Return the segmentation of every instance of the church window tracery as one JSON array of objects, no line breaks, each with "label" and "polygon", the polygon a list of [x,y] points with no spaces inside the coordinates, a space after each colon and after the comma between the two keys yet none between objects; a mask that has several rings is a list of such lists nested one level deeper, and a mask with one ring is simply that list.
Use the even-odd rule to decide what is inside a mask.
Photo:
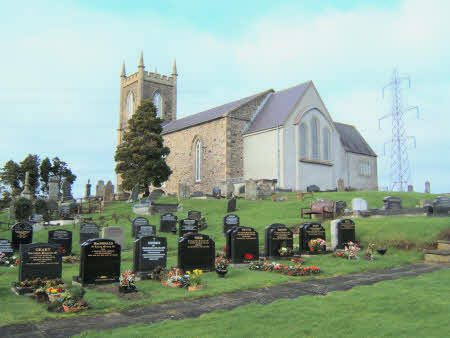
[{"label": "church window tracery", "polygon": [[317,119],[318,118],[313,118],[311,122],[312,136],[312,156],[314,160],[319,160],[319,140],[318,136],[319,132],[319,123]]},{"label": "church window tracery", "polygon": [[197,140],[195,144],[195,180],[196,182],[200,182],[201,178],[201,144],[200,140]]},{"label": "church window tracery", "polygon": [[330,133],[329,129],[325,127],[322,132],[323,140],[323,160],[325,161],[329,161],[330,159],[330,155],[329,157],[330,151]]},{"label": "church window tracery", "polygon": [[134,111],[134,98],[133,93],[131,90],[128,95],[127,101],[128,113],[128,119],[131,118],[132,115]]},{"label": "church window tracery", "polygon": [[308,141],[307,128],[305,124],[303,122],[300,126],[299,133],[300,131],[300,157],[303,158],[307,158],[308,156]]},{"label": "church window tracery", "polygon": [[157,112],[156,116],[159,118],[162,118],[162,98],[159,92],[155,92],[154,96],[153,97],[153,104],[155,105]]}]

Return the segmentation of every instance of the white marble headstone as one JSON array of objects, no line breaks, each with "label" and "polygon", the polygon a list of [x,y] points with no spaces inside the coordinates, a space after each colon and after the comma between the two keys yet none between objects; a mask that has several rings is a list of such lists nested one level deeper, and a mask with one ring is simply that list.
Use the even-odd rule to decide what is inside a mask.
[{"label": "white marble headstone", "polygon": [[339,223],[340,219],[334,219],[336,220],[332,220],[330,224],[331,240],[331,249],[333,252],[336,248],[338,244],[338,221]]},{"label": "white marble headstone", "polygon": [[352,209],[355,211],[367,211],[368,209],[367,203],[364,199],[360,198],[355,198],[351,200]]}]

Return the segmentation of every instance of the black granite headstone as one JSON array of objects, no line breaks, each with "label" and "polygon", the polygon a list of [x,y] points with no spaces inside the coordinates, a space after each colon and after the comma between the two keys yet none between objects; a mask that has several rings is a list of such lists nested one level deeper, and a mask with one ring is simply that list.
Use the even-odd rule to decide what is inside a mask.
[{"label": "black granite headstone", "polygon": [[71,255],[72,245],[72,232],[68,230],[60,229],[56,230],[52,230],[48,232],[48,243],[56,244],[59,245],[63,256]]},{"label": "black granite headstone", "polygon": [[189,210],[188,213],[188,218],[190,219],[194,219],[198,221],[200,221],[202,217],[200,211],[193,210]]},{"label": "black granite headstone", "polygon": [[269,233],[271,230],[280,226],[285,227],[285,225],[283,224],[277,223],[273,223],[275,224],[271,224],[265,228],[264,233],[264,256],[268,257],[269,255]]},{"label": "black granite headstone", "polygon": [[227,230],[225,234],[226,245],[225,249],[226,249],[225,255],[226,253],[226,258],[231,259],[231,235],[233,230],[237,228],[237,226],[232,226]]},{"label": "black granite headstone", "polygon": [[99,227],[94,223],[84,223],[80,225],[79,236],[79,244],[81,244],[88,240],[92,239],[96,239],[100,237],[99,234]]},{"label": "black granite headstone", "polygon": [[27,222],[19,222],[14,225],[11,230],[12,232],[12,236],[11,234],[13,248],[15,251],[19,250],[21,244],[30,244],[32,243],[33,235],[33,227],[31,223]]},{"label": "black granite headstone", "polygon": [[133,219],[132,224],[132,237],[136,237],[136,230],[138,226],[145,225],[149,225],[149,222],[147,218],[143,217],[137,217]]},{"label": "black granite headstone", "polygon": [[136,239],[143,237],[152,236],[156,236],[156,226],[154,225],[140,225],[136,227]]},{"label": "black granite headstone", "polygon": [[388,196],[383,199],[384,204],[382,208],[382,210],[397,210],[402,209],[402,202],[401,198],[393,196]]},{"label": "black granite headstone", "polygon": [[223,217],[223,232],[225,235],[227,231],[233,227],[241,225],[240,224],[240,220],[239,216],[232,214],[230,214]]},{"label": "black granite headstone", "polygon": [[111,240],[105,239],[93,239],[85,241],[81,246],[80,267],[80,272],[78,281],[83,284],[104,283],[109,283],[118,282],[120,277],[121,249],[119,244]]},{"label": "black granite headstone", "polygon": [[322,238],[320,239],[326,240],[326,237],[325,230],[320,223],[312,222],[311,222],[303,224],[300,228],[299,241],[299,245],[300,251],[309,252],[310,252],[309,245],[309,241],[313,239]]},{"label": "black granite headstone", "polygon": [[44,243],[34,243],[32,244],[22,244],[20,248],[19,271],[19,281],[32,280],[39,278],[44,279],[54,279],[61,278],[62,272],[62,258],[60,246],[56,244]]},{"label": "black granite headstone", "polygon": [[3,253],[5,256],[10,257],[14,255],[14,251],[10,241],[7,239],[0,239],[0,253]]},{"label": "black granite headstone", "polygon": [[178,217],[170,213],[167,213],[160,216],[160,227],[159,231],[162,232],[173,232],[174,228],[176,229]]},{"label": "black granite headstone", "polygon": [[236,209],[236,199],[237,198],[233,197],[232,198],[228,200],[227,207],[227,212],[234,212]]},{"label": "black granite headstone", "polygon": [[258,234],[254,228],[248,227],[236,227],[231,233],[231,261],[236,264],[243,263],[246,258],[245,255],[251,255],[253,260],[259,260],[259,247]]},{"label": "black granite headstone", "polygon": [[341,219],[341,220],[337,222],[337,233],[338,243],[336,248],[340,249],[344,249],[345,244],[349,242],[353,242],[354,243],[356,241],[355,236],[355,224],[353,220],[349,219]]},{"label": "black granite headstone", "polygon": [[267,249],[265,246],[265,253],[266,257],[276,257],[280,256],[279,250],[284,247],[288,249],[293,250],[293,232],[287,227],[283,225],[278,225],[280,226],[270,228],[267,234],[267,238],[265,242],[267,243]]},{"label": "black granite headstone", "polygon": [[134,267],[133,271],[137,274],[146,274],[151,273],[157,266],[165,268],[167,259],[167,240],[165,237],[147,236],[146,237],[142,237],[134,241],[134,260],[133,258]]},{"label": "black granite headstone", "polygon": [[178,246],[178,268],[179,268],[185,271],[190,271],[197,269],[208,271],[211,271],[215,269],[215,242],[207,235],[196,233],[188,233],[179,239]]},{"label": "black granite headstone", "polygon": [[179,237],[183,237],[184,234],[191,232],[197,233],[199,229],[198,228],[198,221],[194,219],[188,219],[190,218],[186,219],[180,220],[179,225]]}]

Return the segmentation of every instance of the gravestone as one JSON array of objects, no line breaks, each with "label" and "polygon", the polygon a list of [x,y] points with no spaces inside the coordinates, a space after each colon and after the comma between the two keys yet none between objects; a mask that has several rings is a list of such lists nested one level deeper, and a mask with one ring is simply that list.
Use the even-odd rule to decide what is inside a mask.
[{"label": "gravestone", "polygon": [[0,253],[3,253],[5,256],[10,257],[14,255],[14,251],[10,241],[7,239],[0,239]]},{"label": "gravestone", "polygon": [[91,239],[97,239],[100,237],[99,234],[99,227],[94,223],[84,223],[80,225],[79,236],[79,244],[81,244]]},{"label": "gravestone", "polygon": [[104,182],[103,180],[99,180],[97,183],[96,188],[96,193],[95,197],[99,198],[103,198],[104,186],[105,188]]},{"label": "gravestone", "polygon": [[114,186],[113,186],[111,181],[108,181],[104,188],[103,193],[103,201],[113,201],[114,199]]},{"label": "gravestone", "polygon": [[293,250],[293,232],[289,228],[282,224],[273,224],[266,227],[265,232],[265,247],[264,249],[265,257],[280,257],[279,250],[283,247]]},{"label": "gravestone", "polygon": [[162,197],[165,193],[163,190],[159,189],[155,189],[150,193],[149,198],[150,200],[155,201]]},{"label": "gravestone", "polygon": [[401,202],[402,202],[401,198],[397,197],[389,196],[383,199],[384,204],[382,208],[382,210],[397,210],[402,209],[402,207]]},{"label": "gravestone", "polygon": [[355,211],[367,211],[368,209],[367,203],[364,199],[360,198],[355,198],[351,200],[352,209]]},{"label": "gravestone", "polygon": [[30,200],[32,199],[34,195],[32,191],[31,192],[30,179],[30,172],[28,171],[26,171],[25,179],[25,183],[24,188],[20,195],[22,197]]},{"label": "gravestone", "polygon": [[229,182],[226,185],[226,197],[229,198],[234,194],[234,190],[235,188],[233,183]]},{"label": "gravestone", "polygon": [[133,219],[132,224],[132,237],[135,238],[136,236],[136,231],[138,226],[145,225],[149,225],[149,222],[147,218],[143,217],[137,217]]},{"label": "gravestone", "polygon": [[219,187],[215,186],[214,188],[213,186],[212,195],[215,197],[220,198],[221,194],[221,189]]},{"label": "gravestone", "polygon": [[62,255],[65,256],[71,255],[72,251],[72,232],[68,230],[60,229],[56,230],[50,230],[48,233],[48,243],[59,245]]},{"label": "gravestone", "polygon": [[431,182],[427,181],[425,183],[425,193],[430,193],[430,183]]},{"label": "gravestone", "polygon": [[446,196],[438,196],[435,200],[430,203],[425,204],[424,207],[427,214],[427,216],[450,216],[450,197]]},{"label": "gravestone", "polygon": [[44,220],[43,215],[39,214],[32,214],[30,218],[30,222],[32,223],[36,223],[43,222]]},{"label": "gravestone", "polygon": [[299,240],[299,244],[300,252],[310,252],[309,244],[308,244],[310,240],[320,238],[326,241],[326,237],[325,230],[320,223],[312,222],[305,223],[300,227]]},{"label": "gravestone", "polygon": [[254,228],[248,227],[239,227],[234,228],[231,232],[230,236],[231,248],[231,259],[232,263],[236,264],[243,263],[245,259],[245,255],[249,254],[253,256],[252,260],[259,260],[259,249],[258,234]]},{"label": "gravestone", "polygon": [[179,239],[178,246],[178,267],[184,271],[191,271],[195,269],[198,269],[206,271],[211,271],[215,269],[215,242],[207,235],[196,233],[188,233]]},{"label": "gravestone", "polygon": [[346,202],[344,201],[336,201],[335,204],[335,216],[339,216],[343,215],[345,210],[347,206]]},{"label": "gravestone", "polygon": [[152,236],[156,236],[156,226],[154,225],[140,225],[136,227],[136,234],[135,238],[137,239],[143,237]]},{"label": "gravestone", "polygon": [[25,244],[20,247],[19,272],[19,281],[34,280],[38,278],[45,279],[56,279],[61,278],[62,272],[62,257],[59,245],[46,243],[34,243],[30,244]]},{"label": "gravestone", "polygon": [[109,239],[114,241],[120,245],[122,251],[125,247],[124,244],[124,233],[123,229],[119,226],[110,226],[102,229],[102,238],[105,239]]},{"label": "gravestone", "polygon": [[167,246],[167,239],[164,237],[149,236],[145,236],[135,240],[133,246],[134,250],[133,257],[133,271],[138,275],[148,274],[152,272],[155,268],[159,267],[166,268],[167,254],[168,249]]},{"label": "gravestone", "polygon": [[199,230],[198,221],[194,219],[192,219],[186,218],[188,219],[184,219],[180,220],[179,225],[179,237],[183,237],[183,235],[190,232],[197,233]]},{"label": "gravestone", "polygon": [[70,202],[74,201],[71,191],[71,186],[72,184],[67,177],[63,179],[62,188],[62,202]]},{"label": "gravestone", "polygon": [[58,201],[59,199],[59,190],[60,192],[59,183],[59,178],[53,174],[49,174],[49,185],[48,200],[51,201]]},{"label": "gravestone", "polygon": [[344,180],[342,179],[338,179],[337,182],[337,190],[338,192],[342,192],[345,191],[345,187]]},{"label": "gravestone", "polygon": [[316,185],[311,185],[307,187],[307,192],[320,192],[320,188]]},{"label": "gravestone", "polygon": [[250,179],[245,182],[245,199],[248,200],[256,200],[257,196],[257,185],[255,181],[251,179]]},{"label": "gravestone", "polygon": [[236,209],[236,199],[237,198],[233,197],[232,198],[228,200],[227,207],[227,212],[234,212]]},{"label": "gravestone", "polygon": [[88,178],[88,182],[85,187],[85,197],[86,199],[90,197],[91,192],[91,188],[92,184],[91,186],[90,181]]},{"label": "gravestone", "polygon": [[181,183],[178,184],[178,188],[177,195],[178,201],[183,201],[181,200],[189,199],[190,195],[190,188],[187,184]]},{"label": "gravestone", "polygon": [[355,243],[356,240],[355,235],[355,223],[350,219],[338,219],[331,221],[331,250],[340,249],[344,249],[345,244],[349,242]]},{"label": "gravestone", "polygon": [[81,245],[80,266],[80,271],[79,276],[76,280],[82,284],[111,283],[118,282],[120,277],[121,251],[121,246],[112,240],[104,239],[92,239],[85,242]]},{"label": "gravestone", "polygon": [[240,221],[239,216],[232,214],[231,214],[223,217],[223,232],[225,235],[227,231],[233,227],[238,226],[240,225]]},{"label": "gravestone", "polygon": [[137,184],[132,188],[131,195],[129,201],[129,202],[133,203],[137,201],[138,201],[140,189],[139,186],[139,184]]},{"label": "gravestone", "polygon": [[188,213],[188,218],[190,219],[194,219],[200,222],[202,217],[201,214],[201,212],[196,210],[189,210]]},{"label": "gravestone", "polygon": [[159,231],[162,232],[171,232],[176,231],[178,217],[170,213],[167,213],[160,216],[160,226]]},{"label": "gravestone", "polygon": [[225,236],[225,240],[226,244],[225,249],[225,254],[226,258],[231,259],[231,237],[232,231],[238,227],[239,226],[232,226],[226,231]]},{"label": "gravestone", "polygon": [[31,223],[27,222],[19,222],[14,225],[11,229],[12,234],[11,235],[11,240],[14,251],[18,251],[20,247],[20,245],[26,244],[30,244],[32,243],[33,235],[33,227]]},{"label": "gravestone", "polygon": [[60,218],[65,219],[70,219],[72,215],[70,206],[68,205],[60,205],[58,208],[58,214]]}]

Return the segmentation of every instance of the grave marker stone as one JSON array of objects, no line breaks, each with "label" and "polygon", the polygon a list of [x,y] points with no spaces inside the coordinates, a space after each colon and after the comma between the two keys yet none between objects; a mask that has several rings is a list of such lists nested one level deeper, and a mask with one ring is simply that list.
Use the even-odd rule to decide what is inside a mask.
[{"label": "grave marker stone", "polygon": [[289,228],[282,224],[275,225],[273,224],[266,227],[265,236],[265,246],[264,251],[266,257],[280,257],[279,250],[283,247],[293,250],[293,232]]},{"label": "grave marker stone", "polygon": [[239,216],[238,216],[234,214],[230,214],[223,217],[223,232],[225,235],[227,231],[233,227],[238,226],[240,225],[240,221]]},{"label": "grave marker stone", "polygon": [[367,203],[364,199],[360,198],[355,198],[351,200],[352,209],[355,211],[367,211],[368,209]]},{"label": "grave marker stone", "polygon": [[92,239],[85,242],[81,245],[80,266],[80,273],[77,281],[83,284],[104,283],[111,283],[118,282],[120,275],[121,253],[120,245],[111,240],[105,239]]},{"label": "grave marker stone", "polygon": [[156,226],[154,225],[141,225],[136,227],[136,239],[143,237],[154,236],[156,236]]},{"label": "grave marker stone", "polygon": [[183,237],[184,234],[191,232],[196,233],[199,231],[198,226],[198,221],[194,219],[192,219],[186,218],[188,219],[184,219],[179,222],[179,237]]},{"label": "grave marker stone", "polygon": [[165,268],[167,259],[167,238],[163,237],[150,236],[146,236],[135,240],[134,243],[134,256],[133,263],[134,267],[133,270],[137,275],[147,274],[151,273],[157,266]]},{"label": "grave marker stone", "polygon": [[234,212],[236,209],[236,199],[237,198],[233,197],[232,198],[228,200],[227,207],[227,212]]},{"label": "grave marker stone", "polygon": [[259,249],[258,234],[254,228],[248,227],[242,227],[240,226],[233,229],[230,234],[231,244],[231,259],[232,263],[236,264],[243,263],[245,259],[245,255],[248,254],[253,256],[252,260],[259,260]]},{"label": "grave marker stone", "polygon": [[179,183],[178,186],[177,196],[179,201],[186,200],[184,199],[189,199],[190,195],[190,188],[187,184]]},{"label": "grave marker stone", "polygon": [[60,249],[63,256],[71,255],[72,251],[72,232],[68,230],[60,229],[56,230],[50,230],[48,233],[48,243],[54,244],[58,245]]},{"label": "grave marker stone", "polygon": [[99,227],[94,223],[84,223],[80,225],[79,236],[79,244],[81,244],[91,239],[98,239],[99,237]]},{"label": "grave marker stone", "polygon": [[256,200],[257,194],[257,185],[255,181],[251,179],[245,182],[245,199],[248,200]]},{"label": "grave marker stone", "polygon": [[38,278],[45,279],[54,279],[61,278],[62,270],[62,257],[59,245],[46,243],[34,243],[30,244],[23,244],[20,248],[19,271],[19,281],[34,280]]},{"label": "grave marker stone", "polygon": [[401,198],[397,197],[389,196],[383,199],[384,204],[382,208],[382,210],[397,210],[402,209],[402,205],[401,202],[402,202]]},{"label": "grave marker stone", "polygon": [[5,256],[10,257],[14,255],[14,251],[10,241],[7,239],[0,239],[0,253],[3,253]]},{"label": "grave marker stone", "polygon": [[58,201],[59,199],[59,190],[60,192],[59,185],[59,181],[58,177],[53,174],[49,174],[49,185],[48,200],[54,201]]},{"label": "grave marker stone", "polygon": [[110,227],[103,228],[102,234],[102,238],[105,239],[109,239],[114,241],[120,245],[122,251],[125,248],[124,243],[124,233],[123,229],[119,226],[108,226]]},{"label": "grave marker stone", "polygon": [[194,219],[198,221],[201,221],[201,212],[196,210],[189,210],[188,213],[188,218],[190,219]]},{"label": "grave marker stone", "polygon": [[311,222],[303,224],[300,228],[299,240],[299,244],[300,252],[304,251],[305,252],[310,252],[309,244],[308,244],[310,240],[320,238],[326,241],[326,237],[325,230],[320,223]]},{"label": "grave marker stone", "polygon": [[131,195],[129,201],[129,202],[134,203],[134,202],[138,201],[140,189],[139,188],[139,184],[137,184],[132,188]]},{"label": "grave marker stone", "polygon": [[231,237],[232,231],[238,227],[239,226],[233,226],[227,230],[225,234],[225,242],[226,240],[225,252],[226,258],[231,259]]},{"label": "grave marker stone", "polygon": [[111,181],[108,181],[106,185],[103,190],[103,200],[106,201],[113,201],[114,199],[114,186]]},{"label": "grave marker stone", "polygon": [[178,246],[178,267],[184,271],[190,271],[197,269],[208,271],[211,271],[215,269],[215,242],[207,235],[196,233],[188,233],[179,239]]},{"label": "grave marker stone", "polygon": [[21,244],[28,244],[32,243],[33,235],[33,227],[31,223],[27,222],[19,222],[14,225],[11,230],[12,234],[11,236],[12,240],[11,240],[13,248],[15,251],[19,250]]},{"label": "grave marker stone", "polygon": [[162,189],[155,189],[150,193],[149,198],[150,200],[155,201],[162,197],[165,193]]},{"label": "grave marker stone", "polygon": [[103,198],[103,193],[105,185],[103,180],[99,180],[97,183],[96,188],[96,193],[95,197],[99,198]]},{"label": "grave marker stone", "polygon": [[176,231],[178,217],[170,213],[167,213],[160,216],[160,226],[159,231],[162,232],[171,232]]},{"label": "grave marker stone", "polygon": [[356,239],[355,238],[355,223],[350,219],[338,219],[331,221],[331,250],[339,249],[343,249],[347,242],[351,242],[355,243]]},{"label": "grave marker stone", "polygon": [[143,217],[137,217],[133,219],[132,224],[132,237],[136,238],[136,231],[138,226],[145,225],[149,225],[149,222],[147,218]]}]

